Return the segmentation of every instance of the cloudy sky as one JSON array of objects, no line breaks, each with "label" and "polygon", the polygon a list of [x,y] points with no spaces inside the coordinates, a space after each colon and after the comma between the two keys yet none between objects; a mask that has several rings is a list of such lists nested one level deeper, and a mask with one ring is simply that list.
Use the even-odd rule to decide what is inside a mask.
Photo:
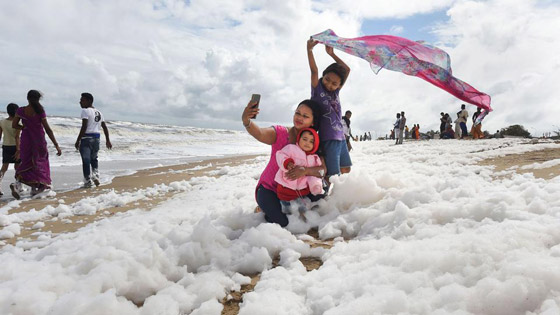
[{"label": "cloudy sky", "polygon": [[[249,0],[118,0],[108,1],[86,0],[27,0],[0,2],[0,105],[12,102],[25,105],[26,91],[37,88],[44,93],[43,103],[50,115],[79,116],[79,93],[89,91],[96,97],[95,106],[101,108],[108,120],[123,120],[215,128],[241,129],[240,114],[253,92],[262,94],[260,124],[266,125],[274,123],[289,124],[296,104],[310,95],[309,71],[306,54],[306,40],[312,35],[330,28],[340,36],[349,38],[367,35],[390,34],[429,42],[448,52],[455,76],[492,96],[493,112],[484,120],[483,129],[492,131],[513,124],[522,124],[534,135],[560,129],[560,56],[560,2],[552,0],[490,0],[486,1],[446,0],[409,1],[331,0],[320,1],[300,0],[267,1]],[[422,130],[439,129],[439,112],[457,113],[462,102],[420,79],[385,70],[375,75],[364,60],[338,52],[353,70],[341,95],[343,110],[353,110],[353,127],[355,132],[371,131],[375,135],[383,135],[390,130],[396,111],[406,110],[409,124],[419,123]],[[315,54],[320,70],[331,63],[322,46],[316,46]],[[470,105],[466,108],[472,113],[475,107]]]}]

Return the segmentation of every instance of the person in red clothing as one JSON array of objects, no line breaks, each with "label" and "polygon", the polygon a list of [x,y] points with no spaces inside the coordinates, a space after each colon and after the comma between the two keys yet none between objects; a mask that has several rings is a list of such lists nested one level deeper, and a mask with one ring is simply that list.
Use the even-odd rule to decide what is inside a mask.
[{"label": "person in red clothing", "polygon": [[290,170],[297,167],[314,167],[323,165],[320,158],[315,152],[319,149],[319,137],[316,131],[311,128],[304,128],[299,133],[297,137],[296,144],[289,144],[276,153],[276,159],[279,166],[279,169],[275,177],[277,184],[277,194],[282,207],[282,212],[289,214],[293,210],[297,210],[304,218],[303,214],[307,209],[311,201],[306,197],[310,194],[317,195],[323,193],[322,182],[320,178],[313,176],[306,176],[293,180],[289,179],[285,174]]}]

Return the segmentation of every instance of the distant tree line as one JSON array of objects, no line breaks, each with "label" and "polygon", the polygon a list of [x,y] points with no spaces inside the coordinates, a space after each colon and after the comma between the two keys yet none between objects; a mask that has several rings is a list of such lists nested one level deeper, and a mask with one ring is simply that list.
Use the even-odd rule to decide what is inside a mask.
[{"label": "distant tree line", "polygon": [[527,138],[531,138],[531,134],[521,125],[515,124],[517,125],[512,125],[508,127],[504,128],[502,128],[500,132],[502,135],[515,136]]}]

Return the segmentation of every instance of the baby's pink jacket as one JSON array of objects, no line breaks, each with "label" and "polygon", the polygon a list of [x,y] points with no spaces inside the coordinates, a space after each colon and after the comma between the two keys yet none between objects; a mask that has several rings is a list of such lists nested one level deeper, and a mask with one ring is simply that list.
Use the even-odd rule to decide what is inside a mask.
[{"label": "baby's pink jacket", "polygon": [[321,194],[323,192],[322,185],[322,181],[320,178],[313,176],[305,176],[301,177],[296,180],[289,180],[285,175],[287,171],[283,163],[288,159],[293,159],[294,165],[298,166],[311,167],[321,166],[321,160],[317,154],[313,154],[307,155],[301,148],[294,144],[289,144],[276,153],[276,159],[279,166],[279,169],[275,176],[275,181],[279,184],[287,188],[294,190],[301,190],[309,187],[310,191],[313,195]]}]

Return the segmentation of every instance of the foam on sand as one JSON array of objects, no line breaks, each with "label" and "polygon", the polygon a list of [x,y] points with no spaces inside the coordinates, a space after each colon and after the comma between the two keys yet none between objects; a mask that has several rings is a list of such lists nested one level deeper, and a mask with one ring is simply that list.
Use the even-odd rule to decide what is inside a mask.
[{"label": "foam on sand", "polygon": [[[263,222],[263,213],[254,213],[254,186],[268,159],[264,156],[248,164],[218,167],[218,177],[202,176],[188,179],[189,189],[175,194],[166,201],[148,209],[131,210],[88,225],[74,233],[62,234],[37,247],[5,246],[0,252],[0,313],[62,313],[175,314],[179,313],[220,314],[222,306],[219,302],[251,281],[250,275],[260,273],[260,279],[239,305],[239,314],[252,314],[270,311],[276,314],[450,314],[494,314],[557,313],[560,309],[560,199],[555,196],[560,189],[560,177],[538,178],[531,173],[517,173],[514,168],[497,177],[491,166],[477,164],[483,159],[544,149],[560,149],[560,143],[527,144],[517,139],[474,141],[412,141],[396,147],[387,141],[359,142],[354,145],[352,172],[334,180],[334,191],[304,223],[292,216],[287,229]],[[317,227],[320,239],[336,238],[332,248],[312,247],[306,241],[310,237],[294,235],[310,227]],[[309,272],[300,261],[300,257],[319,257],[324,262],[320,268]]]}]

